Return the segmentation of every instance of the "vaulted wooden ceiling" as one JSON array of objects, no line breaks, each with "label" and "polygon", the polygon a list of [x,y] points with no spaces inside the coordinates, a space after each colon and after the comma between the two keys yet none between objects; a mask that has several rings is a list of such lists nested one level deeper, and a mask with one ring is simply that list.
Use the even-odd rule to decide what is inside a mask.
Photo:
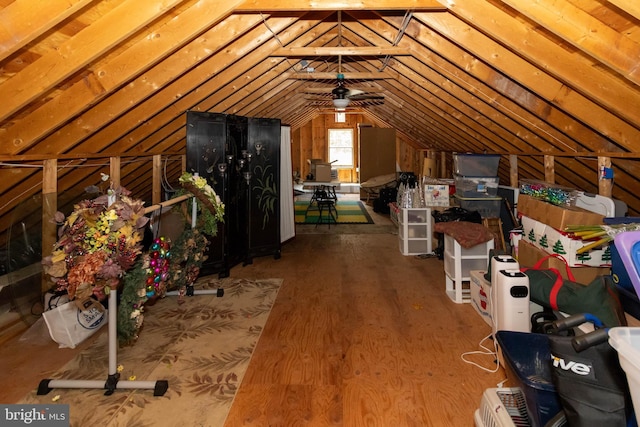
[{"label": "vaulted wooden ceiling", "polygon": [[[277,118],[295,131],[332,108],[329,98],[339,72],[345,75],[347,85],[385,98],[353,102],[346,110],[358,112],[377,125],[392,127],[415,149],[522,154],[518,170],[523,177],[539,177],[544,167],[541,152],[556,156],[555,174],[560,180],[590,191],[597,191],[595,160],[584,153],[614,154],[615,183],[614,196],[627,202],[634,213],[640,210],[637,160],[640,137],[640,4],[635,0],[361,0],[266,1],[248,0],[46,0],[0,0],[0,158],[5,162],[57,155],[79,156],[92,154],[184,152],[185,145],[185,110],[198,110]],[[0,168],[0,197],[10,209],[25,191],[38,185],[33,171],[26,168]]]}]

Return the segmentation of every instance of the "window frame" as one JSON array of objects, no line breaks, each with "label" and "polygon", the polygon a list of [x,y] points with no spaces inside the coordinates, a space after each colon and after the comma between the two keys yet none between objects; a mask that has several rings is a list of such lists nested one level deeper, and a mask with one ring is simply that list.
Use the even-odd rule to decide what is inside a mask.
[{"label": "window frame", "polygon": [[332,149],[337,148],[349,148],[345,146],[332,147],[332,132],[344,132],[350,134],[350,146],[351,152],[350,156],[351,164],[346,164],[332,163],[332,167],[339,169],[353,169],[355,166],[355,131],[351,128],[328,128],[327,133],[327,142],[328,156],[329,162],[333,162],[334,160],[332,157]]}]

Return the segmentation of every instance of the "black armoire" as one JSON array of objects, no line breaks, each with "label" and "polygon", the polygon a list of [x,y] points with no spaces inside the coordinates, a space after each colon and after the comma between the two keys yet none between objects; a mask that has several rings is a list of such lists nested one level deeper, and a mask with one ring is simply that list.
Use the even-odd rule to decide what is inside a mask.
[{"label": "black armoire", "polygon": [[255,256],[273,255],[276,259],[280,257],[280,148],[281,134],[279,119],[253,118],[216,113],[187,111],[186,143],[187,171],[198,174],[206,178],[225,204],[225,221],[219,225],[217,236],[209,236],[210,244],[208,258],[202,266],[201,275],[217,274],[221,277],[229,276],[231,268],[239,263],[249,264]]}]

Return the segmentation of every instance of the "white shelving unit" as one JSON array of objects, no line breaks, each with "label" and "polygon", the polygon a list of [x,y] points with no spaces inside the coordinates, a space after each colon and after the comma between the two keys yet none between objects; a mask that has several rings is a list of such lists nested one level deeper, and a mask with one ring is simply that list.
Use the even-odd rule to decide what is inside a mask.
[{"label": "white shelving unit", "polygon": [[400,250],[403,255],[413,255],[428,254],[433,251],[433,238],[431,208],[400,208],[398,215],[398,230],[399,246]]},{"label": "white shelving unit", "polygon": [[444,265],[446,284],[446,294],[456,303],[469,303],[471,299],[469,281],[470,283],[470,271],[475,270],[486,270],[488,266],[489,253],[494,247],[494,241],[492,240],[467,249],[461,247],[459,243],[452,237],[445,234],[444,241]]}]

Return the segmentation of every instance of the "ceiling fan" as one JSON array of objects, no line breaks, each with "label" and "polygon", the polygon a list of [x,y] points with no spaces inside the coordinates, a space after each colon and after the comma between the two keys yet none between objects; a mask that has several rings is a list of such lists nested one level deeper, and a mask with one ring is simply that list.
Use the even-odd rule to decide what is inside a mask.
[{"label": "ceiling fan", "polygon": [[370,93],[360,90],[355,89],[351,90],[345,87],[344,76],[342,73],[337,73],[337,85],[331,92],[333,105],[337,109],[343,109],[347,107],[352,100],[383,100],[385,96]]}]

